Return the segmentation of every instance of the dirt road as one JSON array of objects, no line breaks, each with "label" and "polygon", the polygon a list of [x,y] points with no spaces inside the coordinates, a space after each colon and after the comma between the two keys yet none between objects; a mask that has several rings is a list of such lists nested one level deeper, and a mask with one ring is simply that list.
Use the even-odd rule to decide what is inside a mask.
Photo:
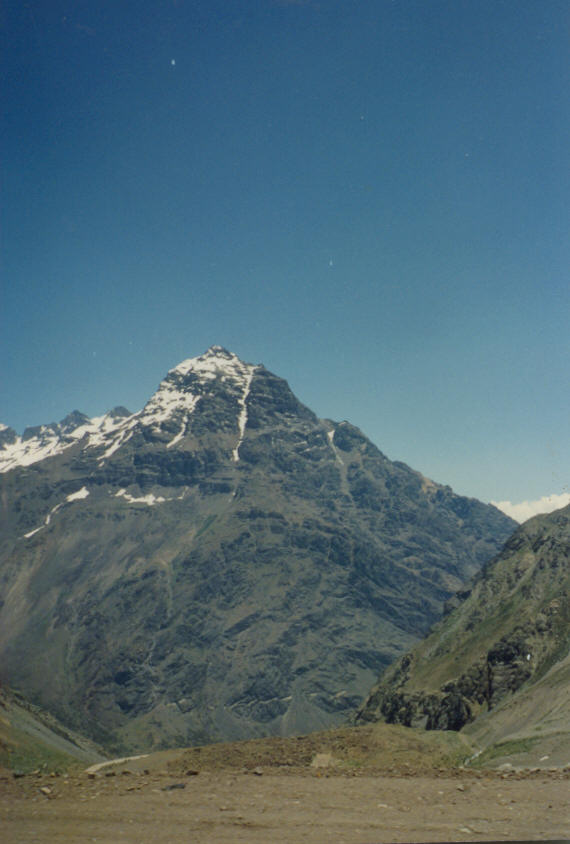
[{"label": "dirt road", "polygon": [[298,772],[204,770],[179,773],[130,770],[126,767],[89,775],[85,772],[69,776],[30,775],[16,779],[6,771],[0,778],[0,827],[3,844],[81,842],[147,844],[168,840],[169,844],[229,844],[235,842],[293,844],[371,844],[375,842],[412,842],[553,839],[570,838],[569,774],[540,772],[525,775],[485,773],[402,776],[329,774],[325,768]]}]

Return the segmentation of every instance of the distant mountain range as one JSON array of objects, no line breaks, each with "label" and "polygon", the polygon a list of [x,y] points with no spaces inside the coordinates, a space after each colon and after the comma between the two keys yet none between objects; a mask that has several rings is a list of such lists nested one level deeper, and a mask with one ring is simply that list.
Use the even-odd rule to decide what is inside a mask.
[{"label": "distant mountain range", "polygon": [[26,430],[21,437],[4,425],[0,431],[0,678],[63,721],[110,749],[123,750],[190,744],[268,734],[294,734],[341,723],[361,701],[381,671],[415,643],[440,616],[444,603],[486,564],[517,526],[496,508],[456,494],[403,464],[389,460],[354,425],[319,419],[293,395],[286,382],[259,365],[248,364],[216,345],[200,357],[186,360],[170,371],[142,410],[133,414],[121,407],[95,420],[75,411],[61,422]]},{"label": "distant mountain range", "polygon": [[527,751],[537,742],[549,744],[547,758],[563,751],[562,763],[570,762],[570,505],[561,510],[529,520],[514,533],[498,556],[484,566],[470,587],[454,596],[447,606],[448,613],[420,643],[386,670],[357,714],[357,723],[378,720],[430,729],[464,729],[484,745],[519,741]]}]

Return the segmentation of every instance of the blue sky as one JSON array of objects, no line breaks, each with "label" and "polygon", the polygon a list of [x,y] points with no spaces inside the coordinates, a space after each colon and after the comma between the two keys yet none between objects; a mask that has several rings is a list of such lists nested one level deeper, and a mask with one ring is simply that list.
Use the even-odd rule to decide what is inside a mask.
[{"label": "blue sky", "polygon": [[565,0],[393,0],[234,0],[27,0],[6,0],[0,21],[3,85],[1,420],[21,431],[27,426],[60,419],[75,407],[95,416],[118,404],[139,410],[169,368],[217,343],[287,379],[298,396],[322,417],[351,420],[385,452],[462,493],[488,500],[521,501],[570,492],[568,156],[570,127],[568,37],[570,6]]}]

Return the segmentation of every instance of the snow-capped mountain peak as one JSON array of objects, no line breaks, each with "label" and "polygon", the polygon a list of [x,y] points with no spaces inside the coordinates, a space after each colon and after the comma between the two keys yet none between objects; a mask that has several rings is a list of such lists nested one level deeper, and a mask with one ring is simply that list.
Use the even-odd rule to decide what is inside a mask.
[{"label": "snow-capped mountain peak", "polygon": [[111,411],[99,417],[90,418],[76,410],[59,423],[52,423],[26,429],[20,437],[14,431],[10,441],[0,441],[0,472],[6,472],[18,466],[27,466],[58,454],[86,438],[86,445],[93,447],[105,445],[109,437],[125,425],[126,420],[133,418],[123,407]]},{"label": "snow-capped mountain peak", "polygon": [[193,373],[203,380],[211,380],[219,376],[221,377],[228,376],[237,380],[244,377],[247,371],[251,369],[252,365],[243,363],[238,356],[219,345],[213,345],[203,354],[197,357],[186,359],[170,370],[169,375],[177,374],[183,376]]},{"label": "snow-capped mountain peak", "polygon": [[6,472],[18,466],[26,466],[57,455],[80,442],[83,448],[97,449],[100,465],[110,457],[134,435],[137,430],[145,429],[169,448],[180,442],[189,431],[193,415],[199,403],[221,389],[227,398],[228,427],[236,431],[232,454],[234,462],[239,459],[239,447],[242,442],[247,421],[247,400],[253,375],[257,367],[243,362],[239,357],[220,346],[214,345],[202,355],[184,360],[169,371],[143,409],[133,414],[120,406],[99,417],[90,418],[76,410],[59,422],[26,429],[21,437],[5,424],[0,426],[0,472]]},{"label": "snow-capped mountain peak", "polygon": [[233,450],[233,459],[237,461],[239,446],[242,440],[247,420],[246,404],[253,375],[257,367],[243,362],[239,357],[220,346],[215,345],[211,347],[202,355],[184,360],[171,370],[141,412],[139,420],[141,425],[157,431],[163,428],[171,430],[174,423],[178,429],[175,435],[166,446],[170,448],[182,439],[187,433],[191,417],[200,401],[211,395],[216,382],[223,384],[224,390],[237,401],[237,414],[238,440]]}]

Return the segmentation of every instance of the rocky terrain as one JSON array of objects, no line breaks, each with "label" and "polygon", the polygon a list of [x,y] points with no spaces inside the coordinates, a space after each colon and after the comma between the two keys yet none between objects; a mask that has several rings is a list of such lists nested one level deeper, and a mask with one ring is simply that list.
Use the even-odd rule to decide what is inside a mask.
[{"label": "rocky terrain", "polygon": [[116,753],[261,735],[290,735],[342,723],[367,693],[380,671],[424,635],[440,614],[445,601],[486,563],[510,535],[516,524],[493,507],[457,495],[401,463],[391,461],[352,424],[319,419],[295,398],[285,381],[258,365],[247,364],[218,346],[173,368],[142,410],[133,414],[121,407],[95,420],[75,412],[60,423],[27,430],[22,436],[3,426],[0,447],[0,677],[75,729]]},{"label": "rocky terrain", "polygon": [[161,840],[215,844],[234,841],[325,842],[332,840],[363,844],[375,841],[415,842],[436,841],[568,839],[570,764],[539,758],[537,748],[508,761],[474,756],[475,741],[454,731],[427,731],[379,722],[289,738],[269,738],[168,750],[120,759],[102,759],[93,746],[23,699],[4,690],[0,698],[0,824],[3,842],[73,842],[94,840],[111,844],[119,840],[139,844]]},{"label": "rocky terrain", "polygon": [[88,841],[146,844],[160,840],[221,844],[227,842],[274,842],[296,844],[301,840],[318,844],[331,841],[359,844],[378,842],[476,841],[568,839],[570,833],[568,793],[570,769],[476,770],[455,767],[470,747],[456,733],[428,732],[377,724],[288,739],[275,738],[170,751],[80,769],[36,770],[16,777],[0,770],[0,821],[4,843]]},{"label": "rocky terrain", "polygon": [[357,722],[364,723],[379,720],[429,729],[461,730],[486,746],[502,742],[506,754],[509,747],[523,751],[542,746],[549,756],[554,752],[570,754],[570,531],[570,506],[548,515],[537,516],[521,526],[507,542],[502,552],[484,567],[469,588],[453,597],[447,608],[448,614],[419,645],[399,659],[384,673],[357,714]]}]

